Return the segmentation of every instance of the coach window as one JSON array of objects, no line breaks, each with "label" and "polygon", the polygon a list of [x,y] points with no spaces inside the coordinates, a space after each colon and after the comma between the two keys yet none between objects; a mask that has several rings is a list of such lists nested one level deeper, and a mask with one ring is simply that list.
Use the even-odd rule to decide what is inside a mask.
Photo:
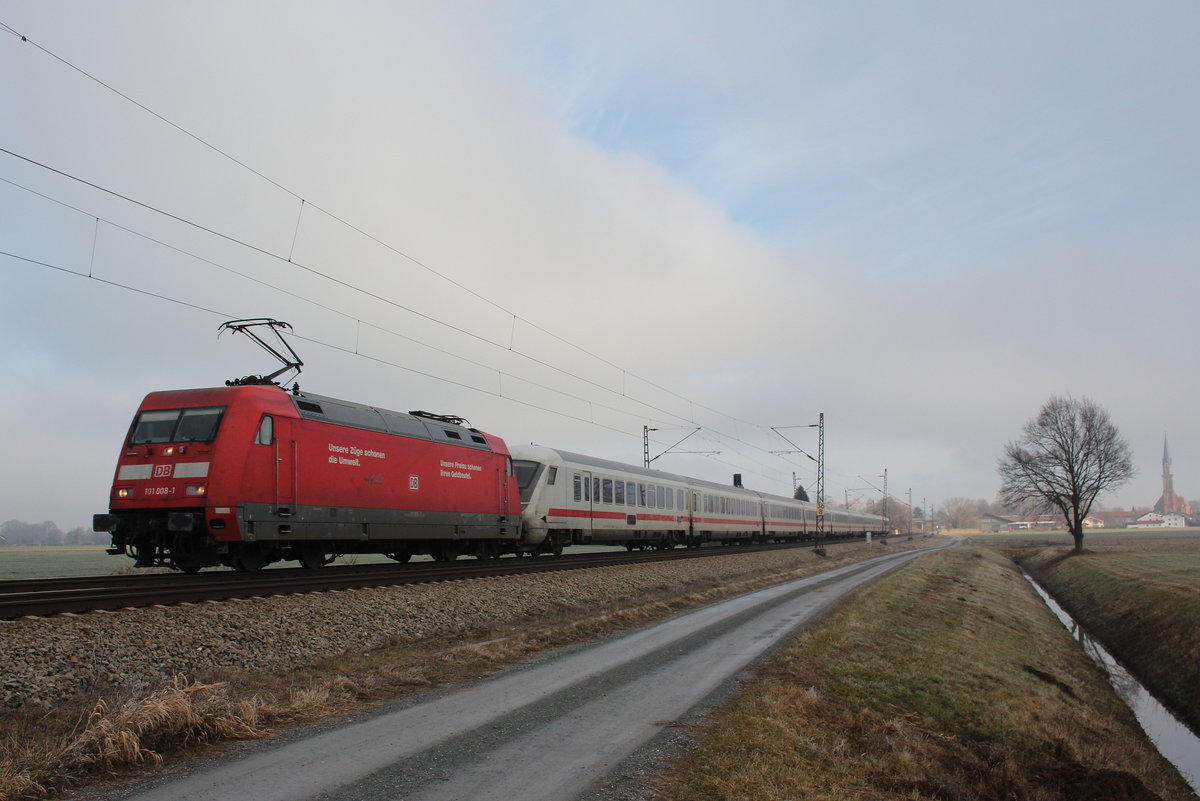
[{"label": "coach window", "polygon": [[657,489],[657,508],[666,508],[665,492],[665,488],[660,485]]},{"label": "coach window", "polygon": [[269,415],[264,415],[259,427],[255,441],[256,444],[268,445],[273,444],[274,440],[273,433],[273,418]]},{"label": "coach window", "polygon": [[548,472],[547,485],[554,485],[556,481],[557,471],[557,467],[550,467]]},{"label": "coach window", "polygon": [[614,488],[615,492],[615,496],[614,500],[617,505],[623,505],[626,503],[625,492],[625,483],[620,480],[616,480]]},{"label": "coach window", "polygon": [[638,484],[638,507],[646,507],[646,484]]},{"label": "coach window", "polygon": [[602,480],[602,499],[603,503],[610,504],[613,502],[613,483],[612,479],[606,479],[608,478]]},{"label": "coach window", "polygon": [[582,480],[580,474],[575,474],[573,477],[573,497],[574,501],[578,502],[582,500],[582,493],[581,484]]},{"label": "coach window", "polygon": [[583,500],[589,502],[592,500],[591,487],[591,482],[585,477],[583,481]]},{"label": "coach window", "polygon": [[685,495],[683,489],[676,490],[677,504],[677,508],[682,511],[686,510],[685,503]]},{"label": "coach window", "polygon": [[594,477],[592,481],[593,490],[592,493],[592,499],[597,503],[599,503],[601,499],[601,479],[598,477]]},{"label": "coach window", "polygon": [[665,508],[669,509],[673,509],[674,494],[672,490],[666,487],[665,492],[665,499],[666,501]]},{"label": "coach window", "polygon": [[626,485],[626,492],[627,504],[632,507],[636,505],[637,494],[635,482],[628,482]]}]

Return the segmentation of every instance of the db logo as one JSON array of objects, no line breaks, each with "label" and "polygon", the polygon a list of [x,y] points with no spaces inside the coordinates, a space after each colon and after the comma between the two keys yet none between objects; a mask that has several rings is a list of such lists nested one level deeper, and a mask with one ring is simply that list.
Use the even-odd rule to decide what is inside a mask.
[{"label": "db logo", "polygon": [[411,491],[419,491],[419,476],[415,475],[409,475],[409,487]]},{"label": "db logo", "polygon": [[173,468],[173,464],[162,464],[154,466],[154,478],[169,478],[172,476]]}]

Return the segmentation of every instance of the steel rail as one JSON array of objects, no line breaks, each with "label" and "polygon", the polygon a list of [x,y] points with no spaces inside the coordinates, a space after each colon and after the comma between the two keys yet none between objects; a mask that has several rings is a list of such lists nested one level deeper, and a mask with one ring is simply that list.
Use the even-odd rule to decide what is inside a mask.
[{"label": "steel rail", "polygon": [[789,543],[621,553],[579,554],[534,558],[509,558],[455,562],[335,567],[312,570],[300,568],[275,569],[252,574],[222,571],[205,574],[165,574],[17,580],[0,582],[0,619],[4,619],[161,605],[423,583],[614,566],[806,547],[810,544]]}]

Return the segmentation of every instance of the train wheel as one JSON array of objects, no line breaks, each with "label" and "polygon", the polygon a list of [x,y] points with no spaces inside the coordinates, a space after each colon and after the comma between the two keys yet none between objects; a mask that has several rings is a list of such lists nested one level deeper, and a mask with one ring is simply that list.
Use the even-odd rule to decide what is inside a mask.
[{"label": "train wheel", "polygon": [[405,551],[398,551],[396,552],[384,554],[389,558],[400,563],[406,563],[410,561],[412,557],[412,553]]},{"label": "train wheel", "polygon": [[232,565],[237,571],[250,573],[259,572],[268,562],[267,555],[258,543],[244,543],[235,549],[232,555]]},{"label": "train wheel", "polygon": [[457,560],[461,552],[462,548],[461,543],[457,542],[447,542],[436,545],[433,550],[432,555],[434,560],[440,562],[449,562]]},{"label": "train wheel", "polygon": [[479,543],[475,552],[475,556],[481,560],[489,560],[499,558],[499,550],[496,541],[486,540]]},{"label": "train wheel", "polygon": [[304,544],[293,546],[293,551],[297,560],[305,569],[318,569],[329,563],[332,559],[327,558],[323,548],[319,544],[313,543]]}]

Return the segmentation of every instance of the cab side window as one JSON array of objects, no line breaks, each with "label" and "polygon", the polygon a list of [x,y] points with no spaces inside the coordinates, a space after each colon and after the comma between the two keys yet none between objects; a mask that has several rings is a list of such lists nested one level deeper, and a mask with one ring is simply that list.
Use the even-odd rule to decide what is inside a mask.
[{"label": "cab side window", "polygon": [[255,440],[255,444],[269,445],[274,443],[273,426],[273,418],[269,415],[265,415],[260,424]]}]

